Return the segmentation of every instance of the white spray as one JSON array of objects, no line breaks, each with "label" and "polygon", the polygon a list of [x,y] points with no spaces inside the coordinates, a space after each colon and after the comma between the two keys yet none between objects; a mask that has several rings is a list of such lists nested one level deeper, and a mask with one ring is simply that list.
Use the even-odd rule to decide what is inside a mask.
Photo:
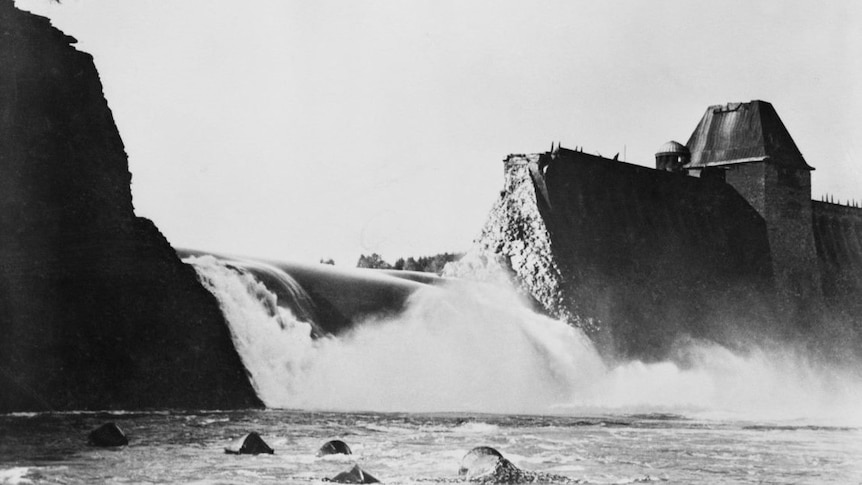
[{"label": "white spray", "polygon": [[317,409],[428,412],[459,411],[542,414],[547,413],[583,414],[663,412],[726,418],[784,420],[790,419],[845,424],[862,423],[862,380],[852,372],[812,362],[802,352],[753,350],[742,355],[714,344],[693,342],[684,345],[685,367],[671,361],[651,364],[633,361],[614,366],[606,365],[587,337],[578,330],[524,308],[514,291],[497,286],[459,282],[419,290],[411,296],[405,311],[396,317],[359,322],[350,333],[334,338],[311,339],[311,324],[297,320],[287,309],[271,312],[273,295],[249,273],[230,268],[212,257],[190,258],[205,285],[217,297],[230,324],[237,348],[261,398],[268,407]]}]

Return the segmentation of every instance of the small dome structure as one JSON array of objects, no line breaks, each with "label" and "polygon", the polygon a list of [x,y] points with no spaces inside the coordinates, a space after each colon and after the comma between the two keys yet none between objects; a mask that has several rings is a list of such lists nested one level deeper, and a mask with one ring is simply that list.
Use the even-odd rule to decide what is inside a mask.
[{"label": "small dome structure", "polygon": [[688,148],[680,143],[672,140],[665,143],[657,150],[656,155],[677,154],[684,154],[690,156],[690,152]]},{"label": "small dome structure", "polygon": [[664,171],[679,172],[683,170],[683,166],[689,163],[691,159],[691,154],[688,148],[680,143],[675,141],[668,141],[659,148],[655,155],[656,159],[656,169]]}]

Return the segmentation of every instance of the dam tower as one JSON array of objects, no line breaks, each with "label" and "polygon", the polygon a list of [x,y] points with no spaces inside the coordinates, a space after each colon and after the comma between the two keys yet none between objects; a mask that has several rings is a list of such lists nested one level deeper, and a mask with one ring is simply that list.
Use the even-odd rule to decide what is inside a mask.
[{"label": "dam tower", "polygon": [[744,197],[766,222],[776,287],[783,307],[798,316],[807,311],[817,311],[822,293],[821,282],[812,224],[811,175],[812,167],[808,165],[772,105],[764,101],[756,100],[745,103],[733,103],[709,106],[687,143],[692,158],[685,168],[689,175],[704,177],[718,175]]},{"label": "dam tower", "polygon": [[675,141],[668,141],[659,148],[655,155],[656,161],[656,170],[675,172],[684,172],[684,166],[690,163],[691,158],[691,154],[688,148],[680,143]]}]

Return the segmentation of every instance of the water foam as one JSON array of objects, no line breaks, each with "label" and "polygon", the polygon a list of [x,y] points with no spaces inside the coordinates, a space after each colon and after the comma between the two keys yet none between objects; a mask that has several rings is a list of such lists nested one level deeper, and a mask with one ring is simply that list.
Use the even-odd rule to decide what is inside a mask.
[{"label": "water foam", "polygon": [[278,305],[278,297],[248,271],[235,266],[230,266],[211,256],[189,257],[185,261],[194,266],[202,283],[218,299],[222,312],[229,323],[234,343],[243,362],[250,375],[252,384],[261,400],[269,407],[283,407],[284,403],[282,396],[292,394],[295,384],[294,376],[302,375],[301,367],[314,349],[311,323],[301,321],[287,308]]},{"label": "water foam", "polygon": [[608,365],[581,331],[526,309],[513,290],[490,285],[461,282],[419,290],[410,297],[406,310],[398,316],[360,321],[351,332],[338,338],[311,339],[311,326],[280,306],[272,312],[273,295],[249,273],[207,257],[190,259],[207,287],[217,296],[230,323],[238,349],[262,400],[268,407],[317,409],[427,412],[458,411],[513,413],[626,413],[667,412],[747,419],[801,419],[862,424],[862,413],[856,405],[862,397],[862,379],[852,371],[812,361],[802,351],[754,349],[740,354],[711,343],[689,342],[682,344],[676,360],[649,364],[636,361]]},{"label": "water foam", "polygon": [[25,477],[30,473],[30,469],[26,467],[13,467],[4,469],[0,467],[0,484],[18,484],[31,483],[33,482]]}]

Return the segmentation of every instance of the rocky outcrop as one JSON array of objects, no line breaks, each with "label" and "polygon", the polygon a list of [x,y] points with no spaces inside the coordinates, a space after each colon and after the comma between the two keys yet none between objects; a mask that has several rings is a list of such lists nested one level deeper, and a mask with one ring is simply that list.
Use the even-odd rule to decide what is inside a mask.
[{"label": "rocky outcrop", "polygon": [[225,454],[247,454],[251,455],[264,454],[274,454],[274,450],[263,440],[259,433],[255,432],[251,432],[235,441],[225,448]]},{"label": "rocky outcrop", "polygon": [[165,238],[150,221],[134,216],[127,158],[91,56],[73,48],[75,40],[51,26],[49,20],[17,10],[10,0],[0,0],[0,239],[0,383],[0,412],[23,410],[176,408],[225,408],[260,406],[232,343],[229,330],[214,298],[198,283],[194,270],[180,262]]},{"label": "rocky outcrop", "polygon": [[90,432],[88,436],[88,443],[90,446],[103,447],[114,447],[125,446],[129,444],[128,438],[119,426],[111,422],[112,423],[107,423]]}]

